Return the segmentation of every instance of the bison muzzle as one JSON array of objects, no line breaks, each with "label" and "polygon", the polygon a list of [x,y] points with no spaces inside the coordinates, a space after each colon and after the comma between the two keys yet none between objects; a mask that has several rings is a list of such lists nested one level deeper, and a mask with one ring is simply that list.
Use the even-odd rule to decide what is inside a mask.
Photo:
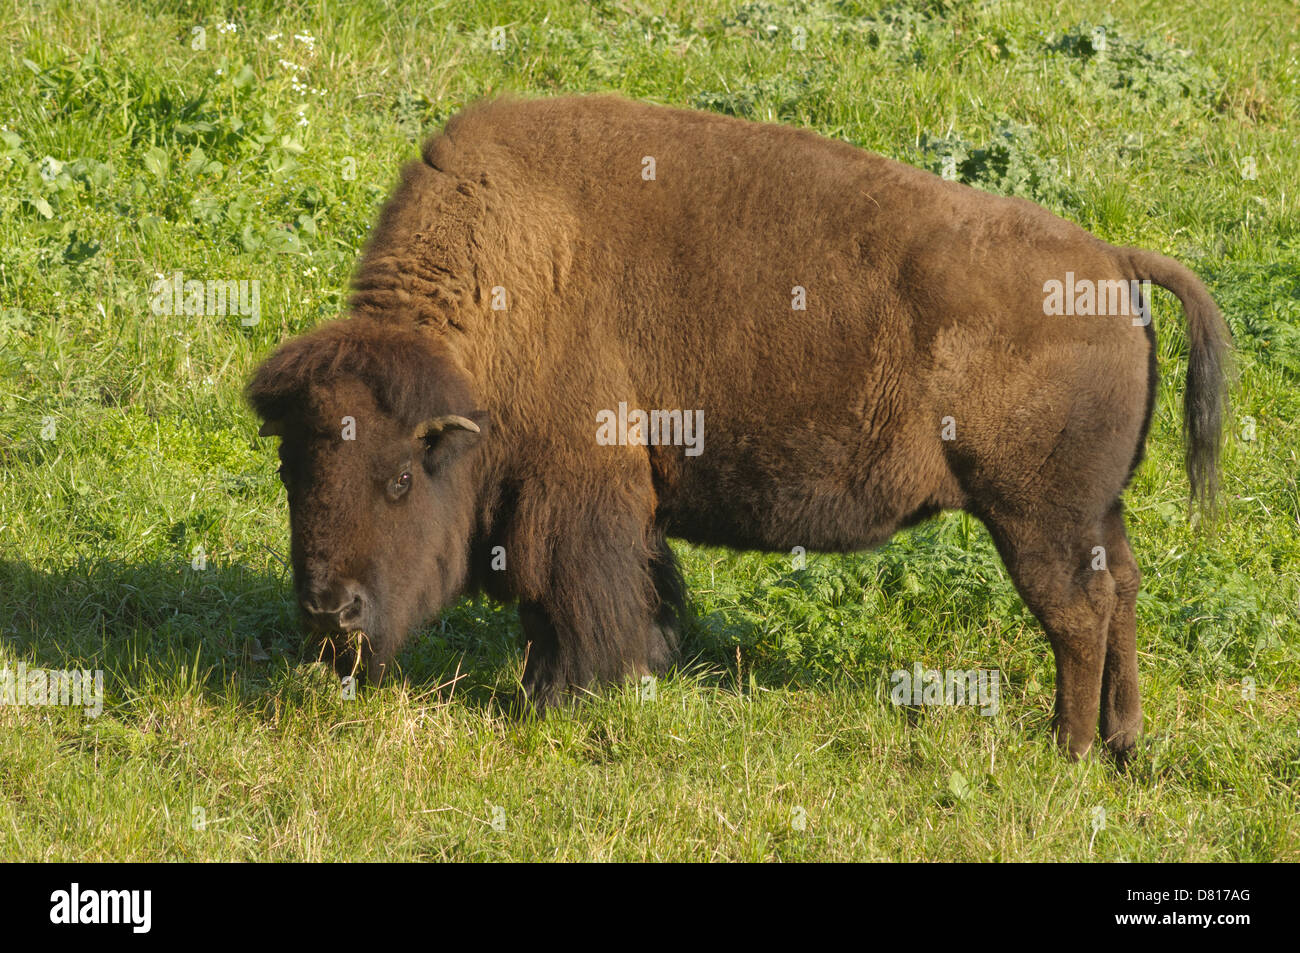
[{"label": "bison muzzle", "polygon": [[248,396],[279,444],[289,506],[294,583],[304,619],[342,668],[382,675],[411,629],[469,590],[518,601],[527,648],[523,691],[538,709],[591,685],[664,670],[676,652],[684,585],[666,537],[763,550],[855,551],[881,544],[899,529],[949,508],[968,511],[986,525],[1020,594],[1044,627],[1056,658],[1056,735],[1070,756],[1084,755],[1098,734],[1123,759],[1141,732],[1134,617],[1140,574],[1125,533],[1120,496],[1141,459],[1157,383],[1149,284],[1172,289],[1187,312],[1186,460],[1194,499],[1213,503],[1229,347],[1225,323],[1200,280],[1176,261],[1144,250],[1112,246],[1030,202],[988,194],[806,131],[601,97],[492,101],[466,109],[426,144],[384,209],[356,275],[349,317],[286,343],[256,371]]}]

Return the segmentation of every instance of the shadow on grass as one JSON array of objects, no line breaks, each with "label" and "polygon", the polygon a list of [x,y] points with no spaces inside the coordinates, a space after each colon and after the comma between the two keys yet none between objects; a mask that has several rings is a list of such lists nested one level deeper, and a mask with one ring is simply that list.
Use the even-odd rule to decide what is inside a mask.
[{"label": "shadow on grass", "polygon": [[[111,706],[162,686],[194,686],[210,697],[233,698],[238,704],[264,710],[270,697],[292,688],[293,680],[319,681],[316,651],[301,634],[288,578],[277,566],[263,571],[239,564],[195,569],[183,562],[133,564],[112,560],[84,562],[52,572],[11,560],[0,560],[0,648],[4,664],[26,663],[28,668],[104,670],[106,702]],[[497,709],[505,705],[502,690],[516,679],[522,657],[514,608],[479,600],[464,600],[412,636],[397,661],[396,678],[417,693],[429,693],[472,706]]]},{"label": "shadow on grass", "polygon": [[[320,681],[316,649],[301,635],[287,572],[273,561],[264,566],[210,564],[199,570],[182,561],[135,564],[109,559],[51,571],[0,559],[0,644],[8,661],[48,669],[103,669],[109,705],[165,687],[193,686],[213,698],[232,699],[240,705],[263,710],[274,697]],[[676,672],[704,690],[745,693],[756,689],[849,687],[874,694],[887,687],[887,671],[898,667],[899,646],[822,626],[803,633],[786,632],[790,618],[775,626],[740,607],[687,615]],[[502,714],[520,714],[516,695],[525,657],[515,607],[480,597],[462,600],[413,635],[397,659],[392,679],[412,694]],[[749,607],[788,602],[814,607],[822,597],[817,576],[799,570],[752,587]]]}]

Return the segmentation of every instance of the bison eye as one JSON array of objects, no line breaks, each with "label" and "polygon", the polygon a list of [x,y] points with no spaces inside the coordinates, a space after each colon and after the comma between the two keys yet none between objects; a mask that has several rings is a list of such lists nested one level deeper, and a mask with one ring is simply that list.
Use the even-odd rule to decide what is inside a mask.
[{"label": "bison eye", "polygon": [[391,499],[395,500],[407,492],[412,482],[412,476],[410,472],[403,472],[397,479],[393,480],[389,487],[389,495]]}]

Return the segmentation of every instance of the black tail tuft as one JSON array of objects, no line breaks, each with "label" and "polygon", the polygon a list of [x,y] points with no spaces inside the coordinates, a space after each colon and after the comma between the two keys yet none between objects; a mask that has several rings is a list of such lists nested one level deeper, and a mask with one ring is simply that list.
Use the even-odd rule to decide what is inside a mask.
[{"label": "black tail tuft", "polygon": [[1173,259],[1137,248],[1127,248],[1127,254],[1135,277],[1151,281],[1173,292],[1180,299],[1187,317],[1189,358],[1184,405],[1185,463],[1191,488],[1191,502],[1208,515],[1213,515],[1219,484],[1219,459],[1222,442],[1223,424],[1227,411],[1226,381],[1231,350],[1230,335],[1221,313],[1203,284],[1190,270]]}]

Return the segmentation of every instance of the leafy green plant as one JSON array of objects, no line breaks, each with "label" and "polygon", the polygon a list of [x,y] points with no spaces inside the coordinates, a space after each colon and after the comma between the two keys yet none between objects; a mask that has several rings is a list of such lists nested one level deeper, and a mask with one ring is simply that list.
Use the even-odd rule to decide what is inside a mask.
[{"label": "leafy green plant", "polygon": [[922,162],[925,167],[945,177],[1000,194],[1018,196],[1053,205],[1069,204],[1073,194],[1064,181],[1059,162],[1054,158],[1045,158],[1038,153],[1033,129],[1029,126],[1003,117],[995,122],[990,138],[978,145],[954,133],[941,136],[926,134],[920,140]]},{"label": "leafy green plant", "polygon": [[1208,106],[1219,91],[1220,82],[1213,69],[1197,62],[1192,51],[1172,46],[1157,36],[1137,36],[1132,30],[1120,27],[1113,18],[1108,17],[1096,23],[1081,22],[1046,41],[1046,49],[1076,63],[1080,81],[1096,89],[1116,92],[1144,99],[1164,102],[1185,98]]}]

